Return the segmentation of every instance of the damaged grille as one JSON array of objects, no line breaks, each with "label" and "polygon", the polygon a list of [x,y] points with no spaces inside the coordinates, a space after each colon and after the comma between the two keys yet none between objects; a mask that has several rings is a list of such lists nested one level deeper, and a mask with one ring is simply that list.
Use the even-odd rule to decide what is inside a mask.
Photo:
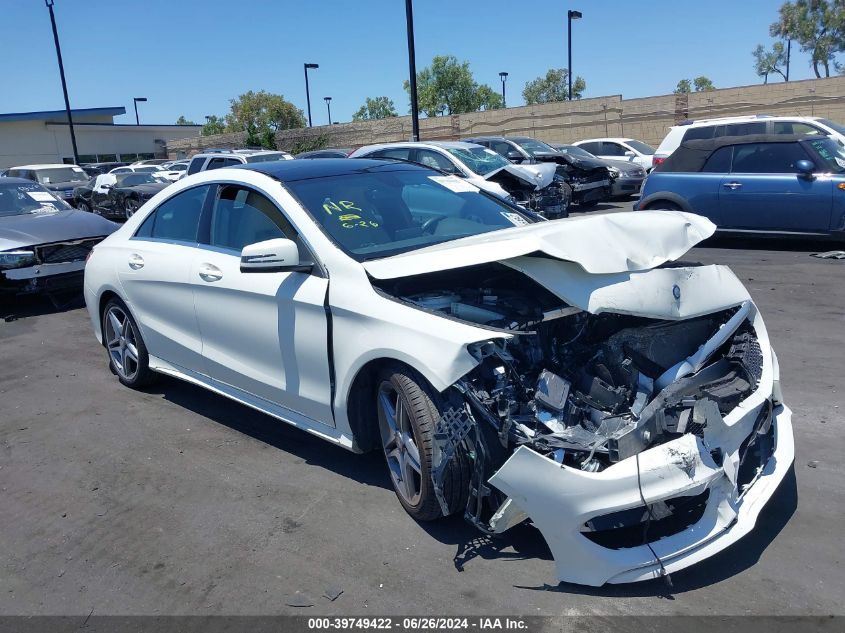
[{"label": "damaged grille", "polygon": [[69,262],[84,261],[92,249],[101,239],[100,238],[85,240],[59,243],[41,246],[36,249],[36,255],[40,263],[64,263]]},{"label": "damaged grille", "polygon": [[636,547],[680,533],[696,523],[701,519],[705,511],[710,492],[706,490],[698,495],[678,497],[654,503],[649,506],[641,506],[596,517],[587,522],[582,535],[598,545],[611,549],[623,549]]}]

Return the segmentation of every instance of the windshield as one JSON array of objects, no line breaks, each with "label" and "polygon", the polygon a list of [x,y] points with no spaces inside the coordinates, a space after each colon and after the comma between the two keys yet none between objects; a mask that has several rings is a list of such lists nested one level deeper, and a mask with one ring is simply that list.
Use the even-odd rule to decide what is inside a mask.
[{"label": "windshield", "polygon": [[845,126],[828,119],[818,119],[818,122],[832,129],[839,134],[845,136]]},{"label": "windshield", "polygon": [[330,238],[351,257],[361,261],[393,255],[476,234],[527,224],[531,221],[515,208],[491,196],[480,193],[476,187],[457,177],[443,175],[428,169],[381,169],[366,172],[286,182],[285,186],[295,195]]},{"label": "windshield", "polygon": [[157,166],[153,165],[149,166],[133,168],[136,173],[154,173],[162,170]]},{"label": "windshield", "polygon": [[56,167],[58,168],[39,169],[35,171],[38,182],[42,184],[73,182],[85,182],[89,178],[80,167]]},{"label": "windshield", "polygon": [[510,164],[507,160],[492,150],[478,146],[471,148],[447,148],[447,151],[465,164],[470,170],[479,175],[483,176],[494,171]]},{"label": "windshield", "polygon": [[121,174],[117,175],[117,185],[125,187],[152,183],[157,184],[162,182],[150,173],[129,173],[127,174]]},{"label": "windshield", "polygon": [[246,157],[246,161],[249,163],[266,162],[268,161],[285,160],[285,154],[281,153],[269,153],[265,154],[259,154]]},{"label": "windshield", "polygon": [[0,217],[49,212],[53,212],[71,208],[64,202],[59,200],[50,192],[36,183],[0,183]]},{"label": "windshield", "polygon": [[535,139],[525,138],[510,138],[510,140],[514,142],[526,151],[533,156],[534,154],[539,153],[543,154],[548,153],[556,153],[556,150],[551,146],[541,141]]},{"label": "windshield", "polygon": [[845,173],[845,148],[839,143],[828,137],[824,137],[806,141],[825,162],[826,168],[835,173]]},{"label": "windshield", "polygon": [[575,157],[579,158],[592,159],[596,159],[597,157],[584,149],[577,146],[569,145],[560,145],[555,148],[562,153]]},{"label": "windshield", "polygon": [[631,139],[624,142],[638,152],[645,155],[653,155],[656,150],[647,144],[637,140]]}]

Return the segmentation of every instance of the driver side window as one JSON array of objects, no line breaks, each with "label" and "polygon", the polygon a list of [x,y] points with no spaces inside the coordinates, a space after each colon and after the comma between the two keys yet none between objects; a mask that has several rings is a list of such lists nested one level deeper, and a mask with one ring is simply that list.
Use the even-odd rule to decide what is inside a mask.
[{"label": "driver side window", "polygon": [[416,162],[424,166],[439,170],[450,174],[463,175],[449,159],[436,152],[430,150],[422,149],[417,151]]},{"label": "driver side window", "polygon": [[247,245],[272,239],[280,238],[295,239],[296,234],[292,226],[272,202],[260,193],[237,185],[221,185],[216,196],[211,215],[209,245],[239,252]]}]

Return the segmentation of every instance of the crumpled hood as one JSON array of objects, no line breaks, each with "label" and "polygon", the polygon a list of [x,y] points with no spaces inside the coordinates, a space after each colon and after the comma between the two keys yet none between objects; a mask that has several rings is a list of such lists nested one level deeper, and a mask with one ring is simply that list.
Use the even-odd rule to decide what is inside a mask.
[{"label": "crumpled hood", "polygon": [[534,165],[507,165],[502,167],[483,176],[485,180],[498,182],[504,173],[509,174],[537,190],[543,189],[553,182],[556,171],[554,164],[536,164]]},{"label": "crumpled hood", "polygon": [[709,219],[699,215],[676,211],[638,211],[565,219],[494,231],[451,241],[407,253],[362,263],[368,274],[377,279],[391,279],[506,260],[534,253],[541,253],[552,258],[576,263],[589,273],[612,273],[647,270],[678,258],[696,244],[712,235],[716,227]]},{"label": "crumpled hood", "polygon": [[557,154],[545,153],[535,153],[534,158],[542,163],[551,162],[560,164],[567,163],[581,169],[588,171],[601,168],[606,167],[608,162],[601,159],[593,159],[567,154],[562,152]]},{"label": "crumpled hood", "polygon": [[117,229],[119,225],[93,213],[71,209],[60,211],[0,217],[0,251],[33,246],[41,244],[109,235]]}]

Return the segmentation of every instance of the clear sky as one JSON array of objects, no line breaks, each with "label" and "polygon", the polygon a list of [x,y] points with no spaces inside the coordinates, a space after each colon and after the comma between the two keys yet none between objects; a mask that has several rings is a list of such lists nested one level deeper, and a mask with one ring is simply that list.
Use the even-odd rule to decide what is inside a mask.
[{"label": "clear sky", "polygon": [[[323,96],[332,96],[332,119],[346,122],[367,96],[386,95],[393,99],[400,114],[408,113],[408,100],[401,83],[408,77],[404,0],[54,0],[71,102],[73,108],[125,106],[128,114],[115,122],[133,123],[132,97],[147,97],[150,101],[139,105],[142,123],[174,123],[179,114],[202,123],[205,115],[226,113],[229,99],[251,89],[280,93],[305,111],[303,61],[321,64],[310,76],[314,125],[328,122]],[[751,51],[758,43],[771,44],[767,26],[776,19],[781,0],[709,0],[700,2],[596,0],[414,0],[417,68],[425,67],[435,54],[450,54],[469,62],[476,79],[500,90],[499,71],[508,71],[507,104],[520,105],[523,85],[552,67],[566,67],[566,9],[582,10],[584,18],[573,23],[573,68],[588,81],[586,96],[621,94],[627,98],[671,93],[680,78],[706,75],[720,88],[761,82],[754,72]],[[48,13],[43,0],[0,0],[0,57],[3,61],[3,87],[0,91],[0,113],[64,108]],[[808,57],[793,46],[791,79],[812,77]]]}]

